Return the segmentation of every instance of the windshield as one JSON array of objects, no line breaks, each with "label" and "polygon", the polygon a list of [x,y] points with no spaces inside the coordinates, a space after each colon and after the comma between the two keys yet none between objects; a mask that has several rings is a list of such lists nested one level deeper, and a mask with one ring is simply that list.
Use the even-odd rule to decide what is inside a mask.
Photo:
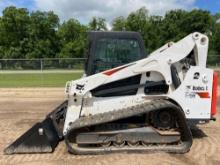
[{"label": "windshield", "polygon": [[140,47],[137,40],[133,39],[119,39],[106,38],[98,40],[95,52],[95,73],[97,73],[106,70],[122,65],[135,61],[140,59],[141,57]]}]

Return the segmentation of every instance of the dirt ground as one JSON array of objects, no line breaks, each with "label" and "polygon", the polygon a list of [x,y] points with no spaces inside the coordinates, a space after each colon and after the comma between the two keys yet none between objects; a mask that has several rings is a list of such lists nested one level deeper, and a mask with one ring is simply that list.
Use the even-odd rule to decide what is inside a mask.
[{"label": "dirt ground", "polygon": [[173,164],[220,164],[220,104],[218,104],[218,112],[217,116],[218,120],[216,122],[212,122],[207,125],[200,126],[200,129],[194,130],[194,141],[190,153],[179,155],[162,153],[128,154],[113,154],[93,156],[80,156],[70,155],[66,150],[64,142],[61,142],[53,154],[48,154],[15,155],[8,156],[3,154],[3,149],[38,121],[42,120],[45,116],[48,113],[60,103],[64,99],[64,93],[63,88],[19,88],[15,89],[0,89],[0,165],[9,164],[19,164],[26,165],[45,164],[49,165],[56,164],[65,164],[82,165],[86,164],[99,165],[109,164],[120,165],[159,164],[157,165],[166,164],[168,165]]}]

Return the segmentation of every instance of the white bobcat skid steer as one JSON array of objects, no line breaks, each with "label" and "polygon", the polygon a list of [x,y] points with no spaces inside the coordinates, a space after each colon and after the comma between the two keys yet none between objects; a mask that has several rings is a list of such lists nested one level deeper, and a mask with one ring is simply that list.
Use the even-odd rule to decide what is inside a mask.
[{"label": "white bobcat skid steer", "polygon": [[169,43],[150,54],[147,58],[118,67],[74,81],[68,82],[66,87],[66,91],[69,99],[53,112],[41,123],[39,123],[4,150],[6,154],[25,153],[52,152],[60,140],[64,137],[67,146],[70,153],[79,154],[96,154],[113,152],[162,151],[174,153],[183,153],[188,152],[192,144],[192,136],[189,127],[189,123],[197,124],[207,122],[215,119],[217,95],[217,73],[210,69],[206,68],[208,45],[208,37],[199,33],[193,33],[176,43]]}]

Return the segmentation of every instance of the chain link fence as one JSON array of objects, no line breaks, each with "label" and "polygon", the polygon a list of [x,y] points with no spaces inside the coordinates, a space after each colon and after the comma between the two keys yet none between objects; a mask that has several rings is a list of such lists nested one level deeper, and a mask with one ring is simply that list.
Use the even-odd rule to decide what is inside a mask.
[{"label": "chain link fence", "polygon": [[[46,58],[44,59],[0,59],[0,70],[3,71],[17,71],[36,70],[40,71],[57,70],[83,70],[85,65],[86,58]],[[220,68],[220,55],[209,55],[208,58],[207,64],[208,66],[214,68],[212,67]]]},{"label": "chain link fence", "polygon": [[0,70],[5,71],[10,70],[17,71],[34,70],[38,70],[42,71],[47,70],[83,70],[86,59],[84,58],[54,58],[52,59],[0,59]]}]

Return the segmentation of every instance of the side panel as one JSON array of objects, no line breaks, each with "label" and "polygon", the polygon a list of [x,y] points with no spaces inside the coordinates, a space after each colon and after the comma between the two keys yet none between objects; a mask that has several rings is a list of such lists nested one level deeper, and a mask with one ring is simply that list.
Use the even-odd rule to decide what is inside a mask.
[{"label": "side panel", "polygon": [[137,94],[139,95],[129,96],[110,97],[102,98],[103,97],[97,98],[93,97],[92,99],[84,100],[84,106],[82,112],[82,116],[86,116],[93,115],[100,113],[108,112],[112,111],[129,107],[141,104],[147,100],[143,98],[143,95]]},{"label": "side panel", "polygon": [[187,119],[210,119],[211,113],[212,90],[213,70],[200,67],[196,66],[198,67],[191,67],[191,68],[186,75],[185,79],[184,80],[181,85],[177,88],[177,90],[172,93],[171,93],[169,97],[174,100],[181,106],[185,113]]}]

